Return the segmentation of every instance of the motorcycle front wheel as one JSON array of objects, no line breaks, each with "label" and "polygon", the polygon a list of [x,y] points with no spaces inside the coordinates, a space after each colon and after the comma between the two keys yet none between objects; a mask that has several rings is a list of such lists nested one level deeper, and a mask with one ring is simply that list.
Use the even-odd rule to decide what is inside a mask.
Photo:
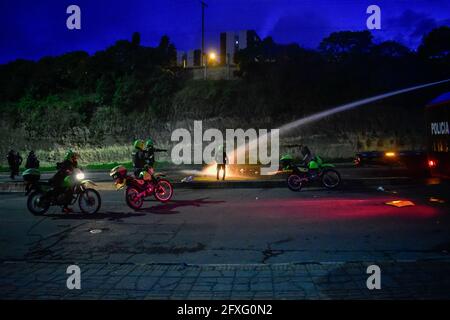
[{"label": "motorcycle front wheel", "polygon": [[128,206],[133,209],[136,210],[140,209],[142,206],[144,201],[144,197],[138,197],[139,192],[140,193],[137,189],[133,187],[130,187],[126,189],[125,195],[125,199]]},{"label": "motorcycle front wheel", "polygon": [[341,183],[341,179],[340,175],[336,170],[332,169],[328,169],[322,173],[322,183],[325,188],[329,189],[333,189],[338,187]]},{"label": "motorcycle front wheel", "polygon": [[45,194],[40,191],[36,191],[31,193],[28,197],[27,202],[27,207],[30,212],[34,215],[39,216],[45,214],[48,210],[50,206],[50,203],[44,199],[43,198]]},{"label": "motorcycle front wheel", "polygon": [[173,187],[169,181],[164,179],[160,179],[156,185],[155,188],[155,197],[158,201],[163,202],[167,202],[172,198],[173,192]]},{"label": "motorcycle front wheel", "polygon": [[287,181],[288,188],[292,191],[293,191],[297,192],[301,190],[302,186],[302,180],[300,176],[295,174],[293,174],[288,176]]},{"label": "motorcycle front wheel", "polygon": [[101,206],[101,199],[100,195],[96,190],[87,188],[79,196],[78,202],[79,204],[80,209],[82,213],[90,214],[94,214],[98,212]]}]

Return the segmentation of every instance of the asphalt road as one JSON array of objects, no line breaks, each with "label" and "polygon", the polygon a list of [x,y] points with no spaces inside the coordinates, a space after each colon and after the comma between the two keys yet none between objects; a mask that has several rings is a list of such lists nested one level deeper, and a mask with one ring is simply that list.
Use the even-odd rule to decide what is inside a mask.
[{"label": "asphalt road", "polygon": [[[147,201],[138,213],[126,207],[122,192],[102,191],[103,205],[99,214],[89,216],[78,213],[63,214],[55,207],[44,217],[36,217],[27,212],[23,195],[14,193],[0,195],[0,259],[4,261],[14,260],[71,261],[86,262],[139,263],[234,264],[309,262],[440,259],[448,259],[450,249],[450,220],[448,184],[424,186],[405,186],[381,192],[370,189],[358,192],[342,191],[331,192],[320,190],[295,193],[285,189],[223,189],[201,190],[184,189],[176,190],[173,200],[167,204],[161,204],[155,201]],[[386,205],[385,202],[398,199],[411,200],[416,206],[399,208]],[[445,203],[429,201],[430,196],[440,199]]]},{"label": "asphalt road", "polygon": [[[406,168],[397,166],[374,166],[356,167],[350,163],[345,163],[341,164],[337,164],[336,167],[344,180],[351,179],[367,179],[371,180],[376,179],[385,179],[413,177],[417,177],[417,172],[407,170]],[[174,182],[179,182],[183,179],[191,175],[195,175],[200,174],[201,170],[201,166],[175,166],[157,171],[166,174],[169,179]],[[84,170],[86,178],[98,182],[112,182],[109,171],[101,170]],[[11,180],[8,172],[0,172],[0,183],[13,182],[22,182],[22,176],[17,176],[15,180]],[[286,176],[280,175],[275,176],[263,176],[261,180],[284,180]],[[41,175],[41,179],[46,180],[52,177],[55,172],[43,172]],[[237,180],[234,178],[227,178],[227,180]]]},{"label": "asphalt road", "polygon": [[[378,193],[375,187],[357,191],[336,191],[312,190],[295,193],[285,188],[256,189],[252,188],[192,189],[176,189],[173,201],[167,204],[148,201],[140,212],[134,212],[126,207],[120,192],[102,191],[103,205],[100,214],[89,216],[78,213],[61,214],[56,207],[44,217],[36,217],[27,212],[23,195],[15,193],[0,193],[0,299],[404,299],[448,299],[450,290],[450,232],[449,183],[437,185],[403,186]],[[367,267],[375,263],[382,271],[381,290],[369,290],[367,286]],[[74,264],[81,269],[81,290],[67,289],[67,267]],[[399,199],[413,201],[415,206],[399,208],[388,206],[385,202]],[[440,201],[430,201],[431,196]]]}]

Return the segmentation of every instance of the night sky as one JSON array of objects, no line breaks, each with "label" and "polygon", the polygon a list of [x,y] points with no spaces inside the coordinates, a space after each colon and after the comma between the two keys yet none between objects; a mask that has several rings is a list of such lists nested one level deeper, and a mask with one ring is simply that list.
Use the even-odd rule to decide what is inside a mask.
[{"label": "night sky", "polygon": [[[84,50],[90,53],[103,49],[120,39],[129,39],[134,31],[140,31],[143,45],[156,45],[163,34],[167,34],[181,51],[201,47],[201,12],[199,0],[73,0],[69,1],[63,0],[1,0],[0,5],[0,64],[20,58],[35,59],[48,55],[55,55],[76,50]],[[338,0],[206,0],[209,6],[206,10],[206,48],[218,51],[219,33],[225,31],[247,29],[254,29],[261,37],[272,36],[276,42],[283,43],[295,42],[305,47],[315,48],[323,37],[334,31],[345,30],[365,30],[367,17],[366,8],[372,4],[380,5],[382,12],[382,30],[373,31],[376,41],[391,39],[396,40],[415,50],[424,34],[437,26],[450,25],[450,0]],[[66,8],[72,4],[80,5],[82,12],[82,30],[70,31],[66,28]]]}]

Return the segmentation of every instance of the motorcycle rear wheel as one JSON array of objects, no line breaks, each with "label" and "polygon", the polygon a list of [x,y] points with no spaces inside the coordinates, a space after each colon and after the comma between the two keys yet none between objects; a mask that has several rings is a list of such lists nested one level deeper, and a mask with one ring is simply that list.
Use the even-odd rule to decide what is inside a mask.
[{"label": "motorcycle rear wheel", "polygon": [[287,183],[288,187],[291,191],[298,192],[301,190],[303,184],[300,176],[295,174],[290,174],[287,179]]},{"label": "motorcycle rear wheel", "polygon": [[43,215],[48,211],[50,207],[50,203],[47,201],[43,201],[42,198],[45,194],[40,191],[36,191],[31,193],[28,197],[27,202],[27,207],[30,212],[34,215],[39,216]]}]

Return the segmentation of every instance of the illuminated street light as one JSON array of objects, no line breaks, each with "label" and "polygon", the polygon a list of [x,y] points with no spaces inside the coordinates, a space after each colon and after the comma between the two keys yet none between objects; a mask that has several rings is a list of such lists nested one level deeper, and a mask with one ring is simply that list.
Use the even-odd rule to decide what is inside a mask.
[{"label": "illuminated street light", "polygon": [[217,57],[216,53],[214,52],[210,52],[209,55],[209,60],[214,61],[216,61]]}]

